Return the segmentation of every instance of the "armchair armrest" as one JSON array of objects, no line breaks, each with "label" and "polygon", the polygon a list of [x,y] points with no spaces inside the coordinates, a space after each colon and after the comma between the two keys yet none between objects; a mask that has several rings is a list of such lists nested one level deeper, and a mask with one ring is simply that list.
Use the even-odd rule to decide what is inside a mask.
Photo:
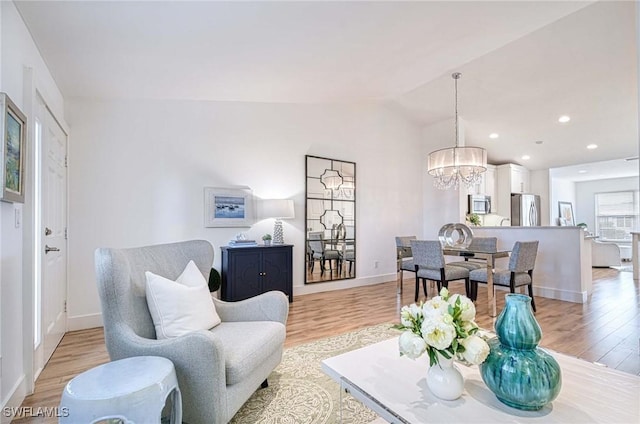
[{"label": "armchair armrest", "polygon": [[[210,396],[202,394],[224,393],[226,389],[226,379],[224,349],[221,343],[214,334],[206,330],[189,333],[179,337],[161,340],[149,339],[138,336],[127,325],[119,325],[112,329],[105,328],[106,337],[112,337],[112,347],[109,351],[111,359],[115,360],[133,356],[158,356],[166,358],[172,361],[176,370],[179,386],[182,393],[183,406],[192,411],[196,411],[197,416],[191,417],[196,422],[225,422],[227,412],[227,396]],[[109,334],[112,331],[119,334],[116,338]]]},{"label": "armchair armrest", "polygon": [[289,307],[288,297],[283,293],[278,291],[270,291],[245,300],[234,302],[226,302],[212,297],[218,314],[223,322],[238,321],[275,321],[286,325]]}]

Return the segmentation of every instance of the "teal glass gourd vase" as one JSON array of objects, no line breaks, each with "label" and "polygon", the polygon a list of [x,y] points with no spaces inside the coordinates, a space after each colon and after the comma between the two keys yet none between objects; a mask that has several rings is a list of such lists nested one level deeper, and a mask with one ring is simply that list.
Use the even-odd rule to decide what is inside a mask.
[{"label": "teal glass gourd vase", "polygon": [[556,360],[543,349],[537,347],[542,337],[541,329],[533,314],[531,307],[531,298],[525,295],[515,294],[507,294],[505,307],[497,318],[495,325],[497,337],[489,340],[490,354],[480,366],[481,375],[484,382],[500,401],[509,406],[523,410],[539,410],[557,397],[561,388],[561,370]]}]

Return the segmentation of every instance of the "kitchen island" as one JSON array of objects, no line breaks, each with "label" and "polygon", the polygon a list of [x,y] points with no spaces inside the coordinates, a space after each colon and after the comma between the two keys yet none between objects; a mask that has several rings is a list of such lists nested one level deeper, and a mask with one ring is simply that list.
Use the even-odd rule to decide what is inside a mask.
[{"label": "kitchen island", "polygon": [[[579,227],[561,227],[557,226],[537,227],[472,227],[474,236],[483,237],[498,237],[498,248],[511,250],[515,241],[528,241],[539,240],[539,245],[533,277],[534,295],[554,299],[579,303],[585,303],[592,290],[592,280],[591,243],[585,239],[585,232]],[[496,267],[506,269],[508,265],[508,258],[497,260]]]}]

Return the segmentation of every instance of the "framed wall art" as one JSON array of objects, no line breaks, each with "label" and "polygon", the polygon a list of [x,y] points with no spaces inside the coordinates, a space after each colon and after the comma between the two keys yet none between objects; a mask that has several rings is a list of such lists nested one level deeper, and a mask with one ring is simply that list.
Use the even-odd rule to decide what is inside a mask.
[{"label": "framed wall art", "polygon": [[255,217],[255,209],[253,195],[249,187],[231,187],[227,188],[209,187],[205,187],[204,191],[205,219],[205,227],[249,227],[254,223]]},{"label": "framed wall art", "polygon": [[[558,201],[559,209],[559,218],[564,220],[565,225],[570,226],[574,226],[575,224],[572,203],[568,202]],[[561,226],[563,221],[559,221]]]},{"label": "framed wall art", "polygon": [[0,93],[0,108],[2,115],[0,119],[0,134],[2,134],[2,144],[0,148],[0,155],[1,163],[0,167],[2,187],[0,195],[0,200],[7,202],[13,202],[24,203],[25,170],[26,142],[27,121],[26,117],[11,100],[6,93]]}]

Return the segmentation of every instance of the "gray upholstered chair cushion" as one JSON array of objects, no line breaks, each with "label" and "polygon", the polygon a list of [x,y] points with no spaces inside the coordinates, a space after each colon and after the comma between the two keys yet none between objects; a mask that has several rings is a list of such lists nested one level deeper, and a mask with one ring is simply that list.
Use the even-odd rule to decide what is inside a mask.
[{"label": "gray upholstered chair cushion", "polygon": [[[469,250],[477,250],[491,252],[495,252],[497,249],[497,237],[473,237],[473,238],[469,246]],[[447,265],[463,267],[470,271],[487,267],[486,260],[470,258],[466,261],[461,261],[449,262]]]},{"label": "gray upholstered chair cushion", "polygon": [[[533,270],[537,254],[538,245],[538,241],[522,242],[519,241],[515,243],[510,257],[508,269],[498,269],[494,271],[493,280],[495,285],[506,286],[510,286],[511,272],[514,272],[514,278],[515,286],[528,285],[532,283],[532,281],[528,271]],[[485,268],[470,271],[470,281],[487,282],[487,270]]]},{"label": "gray upholstered chair cushion", "polygon": [[408,271],[415,272],[415,267],[413,259],[405,259],[400,261],[400,269],[404,271]]},{"label": "gray upholstered chair cushion", "polygon": [[448,266],[453,266],[468,269],[466,270],[470,271],[481,269],[485,269],[485,271],[487,266],[485,261],[481,262],[478,260],[470,260],[468,261],[459,261],[447,263]]},{"label": "gray upholstered chair cushion", "polygon": [[145,288],[145,270],[174,280],[181,274],[189,260],[193,260],[206,279],[209,275],[213,261],[213,248],[208,241],[197,240],[128,249],[97,249],[95,253],[97,283],[101,303],[106,345],[111,359],[115,360],[135,356],[161,356],[174,362],[182,397],[183,420],[191,424],[226,424],[281,361],[289,305],[287,296],[280,292],[270,292],[238,302],[225,302],[213,299],[222,323],[212,330],[195,331],[172,339],[156,340],[154,325],[146,303]]},{"label": "gray upholstered chair cushion", "polygon": [[418,238],[415,236],[396,236],[395,239],[397,248],[411,248],[411,240],[415,240]]},{"label": "gray upholstered chair cushion", "polygon": [[411,247],[411,240],[416,240],[416,236],[395,236],[397,256],[398,270],[415,272],[414,261],[413,263],[412,257],[413,255]]},{"label": "gray upholstered chair cushion", "polygon": [[[494,285],[497,285],[509,287],[510,285],[511,271],[507,270],[495,270],[493,277]],[[487,269],[486,268],[474,270],[470,272],[470,280],[487,283]],[[527,272],[514,273],[515,285],[518,286],[527,285],[531,283],[531,278]]]},{"label": "gray upholstered chair cushion", "polygon": [[525,272],[534,269],[539,241],[533,241],[521,242],[519,241],[514,244],[509,263],[509,270],[517,273],[520,272]]},{"label": "gray upholstered chair cushion", "polygon": [[411,240],[411,246],[413,254],[414,265],[417,269],[416,276],[416,282],[415,301],[417,302],[419,295],[419,279],[423,279],[423,290],[427,297],[426,280],[437,281],[439,290],[441,285],[447,287],[449,281],[465,279],[465,291],[469,293],[469,271],[463,267],[446,266],[442,246],[439,241],[427,240]]},{"label": "gray upholstered chair cushion", "polygon": [[439,269],[445,267],[445,262],[442,247],[439,241],[425,240],[411,240],[411,246],[413,254],[414,265],[421,267],[433,269]]},{"label": "gray upholstered chair cushion", "polygon": [[[449,281],[450,280],[464,279],[469,277],[469,272],[466,268],[450,266],[445,266],[445,280]],[[440,269],[420,268],[417,272],[417,276],[420,278],[425,278],[429,280],[440,281],[441,279],[441,273]]]},{"label": "gray upholstered chair cushion", "polygon": [[262,363],[268,360],[269,356],[283,345],[286,334],[284,326],[277,322],[263,321],[244,321],[242,322],[224,322],[211,330],[226,348],[224,352],[226,379],[226,384],[231,385],[242,382]]}]

